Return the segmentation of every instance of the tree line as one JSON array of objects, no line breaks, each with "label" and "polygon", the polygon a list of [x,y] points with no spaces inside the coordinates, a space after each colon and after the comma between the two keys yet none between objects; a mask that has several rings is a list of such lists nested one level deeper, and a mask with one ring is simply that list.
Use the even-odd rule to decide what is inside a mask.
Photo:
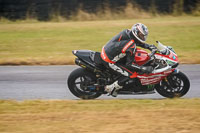
[{"label": "tree line", "polygon": [[0,0],[0,18],[5,18],[11,20],[26,19],[27,17],[39,19],[38,20],[46,21],[50,20],[53,16],[60,16],[64,18],[69,19],[73,16],[77,14],[80,9],[83,11],[87,13],[91,13],[95,14],[100,11],[104,12],[104,11],[108,9],[112,12],[110,13],[117,12],[123,12],[125,8],[126,8],[128,4],[131,4],[136,5],[132,8],[139,8],[147,12],[166,14],[177,13],[178,15],[184,13],[191,13],[198,5],[199,7],[198,0]]}]

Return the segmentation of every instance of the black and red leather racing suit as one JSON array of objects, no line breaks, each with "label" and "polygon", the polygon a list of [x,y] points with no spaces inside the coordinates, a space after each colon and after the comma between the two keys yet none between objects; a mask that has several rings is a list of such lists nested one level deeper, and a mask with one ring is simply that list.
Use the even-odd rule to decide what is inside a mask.
[{"label": "black and red leather racing suit", "polygon": [[121,85],[123,86],[124,84],[128,79],[133,77],[133,71],[139,71],[140,69],[141,68],[137,65],[134,65],[131,63],[135,62],[135,58],[134,58],[136,50],[136,47],[139,46],[144,48],[149,49],[149,45],[147,44],[143,44],[138,41],[137,40],[133,35],[131,31],[132,30],[125,29],[127,30],[124,30],[117,35],[112,38],[105,46],[103,46],[101,53],[101,57],[104,62],[112,69],[118,73],[120,73],[122,76],[123,74],[122,78],[119,79],[119,85]]}]

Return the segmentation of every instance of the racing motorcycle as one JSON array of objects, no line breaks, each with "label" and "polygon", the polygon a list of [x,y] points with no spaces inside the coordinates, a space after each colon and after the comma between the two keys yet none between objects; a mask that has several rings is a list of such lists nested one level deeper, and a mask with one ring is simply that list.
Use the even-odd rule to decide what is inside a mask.
[{"label": "racing motorcycle", "polygon": [[[158,45],[157,50],[153,50],[150,54],[143,50],[138,48],[135,55],[135,60],[137,65],[144,66],[151,66],[155,69],[150,74],[146,74],[139,72],[132,72],[132,78],[128,81],[126,83],[123,88],[119,90],[118,94],[125,95],[132,95],[151,94],[156,92],[163,96],[168,98],[181,97],[185,95],[189,91],[190,85],[189,80],[186,75],[177,69],[178,64],[178,57],[173,48],[169,46],[166,46],[161,43],[157,41]],[[118,75],[109,68],[107,68],[103,65],[99,65],[95,62],[95,58],[101,54],[98,52],[87,50],[73,50],[72,52],[76,57],[75,64],[81,67],[76,69],[68,76],[68,87],[72,94],[79,98],[84,99],[94,99],[102,95],[107,93],[104,89],[106,85],[109,85],[121,77],[121,75]]]}]

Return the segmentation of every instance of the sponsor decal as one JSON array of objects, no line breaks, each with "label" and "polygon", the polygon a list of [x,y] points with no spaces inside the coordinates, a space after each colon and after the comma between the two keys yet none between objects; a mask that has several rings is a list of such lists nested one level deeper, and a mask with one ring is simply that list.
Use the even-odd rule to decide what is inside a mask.
[{"label": "sponsor decal", "polygon": [[156,74],[158,75],[146,76],[137,76],[140,78],[146,78],[147,79],[157,77],[161,77],[166,75],[160,74]]},{"label": "sponsor decal", "polygon": [[176,58],[174,55],[173,57],[174,61]]},{"label": "sponsor decal", "polygon": [[102,55],[103,59],[106,59],[104,52],[102,52]]},{"label": "sponsor decal", "polygon": [[85,65],[81,65],[81,67],[86,68],[86,66]]},{"label": "sponsor decal", "polygon": [[120,54],[115,57],[114,57],[112,61],[115,62],[116,62],[125,56],[127,55],[124,53],[120,53]]},{"label": "sponsor decal", "polygon": [[126,53],[125,52],[128,48],[129,47],[131,46],[134,41],[132,40],[128,42],[122,50],[122,53]]},{"label": "sponsor decal", "polygon": [[164,74],[168,74],[172,72],[171,70],[169,71],[165,71]]},{"label": "sponsor decal", "polygon": [[102,49],[101,56],[104,61],[111,63],[115,63],[116,62],[111,61],[107,56],[104,50],[104,46]]},{"label": "sponsor decal", "polygon": [[161,59],[163,57],[159,55],[155,55],[155,56],[157,59]]},{"label": "sponsor decal", "polygon": [[161,77],[155,77],[157,78],[145,79],[147,78],[143,79],[140,79],[143,86],[144,85],[149,84],[157,82],[161,80]]},{"label": "sponsor decal", "polygon": [[175,62],[168,60],[165,61],[170,65],[173,65]]},{"label": "sponsor decal", "polygon": [[120,41],[122,37],[122,36],[121,34],[118,40],[119,43]]}]

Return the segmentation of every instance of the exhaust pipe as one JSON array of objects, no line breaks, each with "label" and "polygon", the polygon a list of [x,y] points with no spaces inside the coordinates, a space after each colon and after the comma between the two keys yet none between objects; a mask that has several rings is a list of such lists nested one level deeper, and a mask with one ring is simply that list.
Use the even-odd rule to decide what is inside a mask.
[{"label": "exhaust pipe", "polygon": [[92,71],[96,71],[96,69],[90,65],[89,65],[77,58],[75,60],[75,64],[76,64],[81,67]]}]

